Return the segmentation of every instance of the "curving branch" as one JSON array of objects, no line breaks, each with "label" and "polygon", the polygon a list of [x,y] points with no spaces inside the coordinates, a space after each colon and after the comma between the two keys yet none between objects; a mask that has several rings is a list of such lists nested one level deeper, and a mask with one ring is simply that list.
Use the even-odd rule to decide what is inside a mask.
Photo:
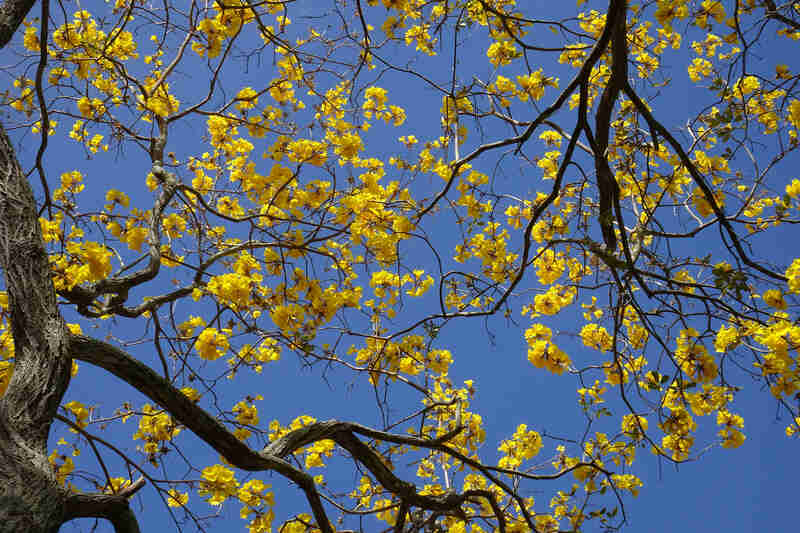
[{"label": "curving branch", "polygon": [[[160,270],[161,262],[160,244],[161,240],[160,227],[162,214],[177,191],[180,183],[177,177],[163,168],[161,160],[167,137],[166,122],[159,119],[160,131],[159,136],[152,141],[151,154],[153,158],[152,172],[163,185],[151,213],[147,237],[149,262],[139,270],[124,276],[105,279],[88,286],[78,286],[60,292],[59,294],[75,304],[79,313],[92,317],[118,311],[122,316],[131,316],[123,307],[130,289],[155,278]],[[97,305],[94,300],[104,294],[112,295],[108,302],[96,311],[89,308]]]},{"label": "curving branch", "polygon": [[76,493],[70,494],[66,499],[66,506],[65,521],[83,517],[102,518],[109,520],[112,524],[116,533],[140,533],[139,525],[135,515],[130,508],[128,500],[141,488],[145,485],[144,478],[139,479],[116,494],[92,493],[88,494]]},{"label": "curving branch", "polygon": [[221,422],[196,405],[178,389],[147,366],[114,346],[96,339],[80,335],[70,335],[69,346],[71,356],[104,369],[132,386],[169,411],[173,417],[223,456],[232,466],[249,471],[275,471],[294,482],[304,491],[320,528],[325,533],[333,533],[312,477],[279,457],[253,451],[224,427]]},{"label": "curving branch", "polygon": [[[72,357],[101,367],[128,383],[169,411],[172,416],[222,455],[235,467],[250,471],[275,471],[294,482],[305,492],[319,527],[332,533],[318,492],[311,476],[291,465],[285,458],[304,446],[326,439],[331,439],[371,472],[382,486],[399,498],[403,505],[440,513],[464,516],[461,506],[480,494],[469,491],[461,494],[451,491],[441,495],[427,495],[417,492],[415,485],[396,476],[386,465],[381,455],[356,436],[360,434],[372,439],[442,451],[479,469],[510,496],[515,497],[513,489],[491,473],[491,469],[447,446],[446,442],[458,435],[464,428],[459,426],[436,439],[391,434],[354,423],[333,420],[311,424],[293,431],[277,439],[257,453],[238,439],[217,420],[193,402],[179,390],[148,367],[121,350],[105,342],[81,335],[71,335],[69,344]],[[530,525],[533,517],[527,516]],[[493,508],[499,509],[495,501]]]}]

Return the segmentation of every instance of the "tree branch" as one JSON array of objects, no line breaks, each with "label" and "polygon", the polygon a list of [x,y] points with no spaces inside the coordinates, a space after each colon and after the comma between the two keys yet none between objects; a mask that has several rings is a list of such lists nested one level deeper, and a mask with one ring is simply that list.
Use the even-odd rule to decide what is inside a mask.
[{"label": "tree branch", "polygon": [[252,450],[224,427],[218,420],[196,405],[178,389],[147,366],[114,346],[96,339],[80,335],[69,335],[69,349],[72,357],[101,367],[126,382],[170,412],[173,417],[223,456],[232,466],[249,471],[275,471],[297,484],[304,492],[320,529],[325,533],[333,533],[333,529],[328,520],[322,503],[311,476],[282,459],[265,453],[258,453]]},{"label": "tree branch", "polygon": [[770,270],[751,259],[746,253],[738,236],[731,225],[722,208],[718,203],[709,185],[678,141],[654,116],[630,85],[626,82],[624,90],[634,104],[638,112],[644,116],[652,131],[657,132],[669,143],[679,156],[682,164],[687,170],[695,183],[701,190],[710,207],[731,240],[739,258],[747,265],[772,278],[783,282],[787,281],[786,277]]},{"label": "tree branch", "polygon": [[135,515],[129,505],[129,500],[146,482],[140,477],[137,481],[121,490],[118,494],[93,493],[89,494],[77,493],[70,494],[66,499],[66,508],[65,521],[85,517],[103,518],[109,520],[114,527],[116,533],[140,533],[140,529]]},{"label": "tree branch", "polygon": [[[607,16],[607,25],[611,30],[611,73],[597,108],[595,125],[596,145],[592,145],[594,154],[599,200],[599,220],[604,241],[609,251],[613,253],[616,248],[616,237],[613,225],[614,215],[612,211],[619,198],[619,187],[608,163],[608,154],[609,134],[612,111],[621,90],[627,82],[627,51],[626,18],[627,2],[623,0],[611,0]],[[621,226],[621,231],[625,228]]]},{"label": "tree branch", "polygon": [[796,31],[800,31],[800,23],[784,15],[778,11],[778,8],[773,0],[765,0],[764,2],[766,9],[765,9],[767,17],[777,20],[791,27]]},{"label": "tree branch", "polygon": [[441,438],[432,440],[402,435],[393,435],[356,424],[334,420],[312,424],[291,432],[270,444],[260,452],[255,452],[229,432],[221,423],[195,404],[179,390],[148,367],[114,346],[99,340],[80,335],[70,335],[70,354],[75,358],[103,368],[125,381],[169,411],[172,416],[222,455],[235,467],[250,471],[273,470],[298,484],[305,493],[320,528],[332,533],[319,495],[310,476],[288,463],[284,458],[300,448],[323,439],[331,439],[367,468],[384,487],[409,505],[428,510],[462,515],[460,507],[467,499],[467,495],[450,492],[443,495],[423,495],[418,493],[414,484],[398,478],[385,464],[380,454],[356,437],[356,432],[376,439],[441,450],[462,457],[459,453],[443,445],[445,439],[451,439],[464,428],[455,428]]}]

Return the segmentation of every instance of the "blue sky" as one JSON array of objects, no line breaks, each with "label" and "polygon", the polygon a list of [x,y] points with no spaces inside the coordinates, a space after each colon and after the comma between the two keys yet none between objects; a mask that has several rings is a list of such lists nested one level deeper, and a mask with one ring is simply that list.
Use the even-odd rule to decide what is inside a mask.
[{"label": "blue sky", "polygon": [[[696,460],[677,466],[642,449],[633,470],[645,483],[638,498],[625,498],[630,531],[721,531],[734,533],[757,530],[792,531],[792,503],[797,469],[792,458],[797,445],[782,435],[788,421],[765,388],[734,369],[730,380],[744,388],[731,409],[745,417],[746,442],[735,451],[712,446]],[[478,455],[489,464],[498,459],[497,445],[523,423],[545,435],[566,439],[580,439],[586,424],[577,402],[578,380],[570,375],[555,376],[528,363],[523,332],[531,320],[515,314],[516,326],[500,317],[454,321],[442,329],[436,347],[449,349],[456,360],[449,373],[454,383],[475,379],[476,393],[470,409],[482,415],[488,438]],[[375,392],[362,377],[320,364],[307,368],[293,355],[285,352],[281,361],[267,366],[262,374],[243,372],[233,384],[223,379],[219,384],[219,405],[227,410],[246,393],[261,393],[265,399],[258,404],[263,426],[275,418],[285,425],[303,413],[321,420],[336,418],[381,427],[384,414],[375,406]],[[80,198],[84,206],[99,205],[111,185],[127,192],[135,205],[147,207],[152,198],[143,181],[149,167],[142,151],[132,145],[84,160],[75,147],[58,134],[44,158],[51,188],[56,186],[59,174],[77,167],[84,171],[87,188]],[[379,68],[361,73],[357,88],[379,85],[389,89],[389,102],[406,108],[408,121],[398,129],[378,123],[366,138],[368,154],[380,158],[401,151],[398,136],[413,134],[423,141],[439,135],[440,96],[421,80],[396,72],[384,72]],[[704,36],[694,27],[679,51],[665,53],[662,62],[671,84],[665,89],[649,89],[654,112],[673,132],[682,128],[688,116],[704,107],[708,93],[692,86],[685,69],[692,56],[690,42]],[[140,407],[147,400],[125,384],[84,363],[65,399],[98,406],[95,417],[109,416],[124,401]],[[494,154],[473,162],[474,168],[494,174],[498,188],[529,198],[547,187],[538,168],[502,162]],[[492,81],[497,73],[486,59],[487,38],[481,28],[467,28],[468,36],[459,47],[459,84]],[[276,75],[269,52],[254,58],[233,56],[221,79],[226,90],[267,83]],[[588,295],[548,324],[558,333],[558,345],[568,352],[577,367],[598,357],[573,336],[581,327],[579,303],[588,300]],[[143,531],[168,531],[173,527],[167,510],[148,486],[132,502]],[[175,126],[168,147],[180,159],[202,152],[203,119]],[[170,79],[175,90],[185,94],[187,103],[198,98],[207,74],[197,61],[189,60]],[[755,256],[789,264],[793,231],[783,229],[755,242]],[[142,323],[119,318],[95,324],[82,321],[85,334],[131,340],[143,334]],[[449,83],[449,37],[445,34],[439,56],[415,60],[408,67],[443,84]],[[421,227],[446,257],[459,237],[451,216],[444,214]],[[262,476],[275,487],[278,520],[306,509],[300,492],[271,475]],[[557,489],[568,489],[573,478],[523,484],[522,493],[537,498],[537,512],[548,512],[548,502]],[[787,56],[785,40],[779,44],[768,36],[766,45],[755,50],[752,69],[770,70],[776,55],[795,68],[798,60]],[[202,467],[218,462],[216,454],[186,431],[175,440],[194,465]],[[389,419],[396,420],[419,407],[419,396],[395,386],[391,389]],[[540,19],[575,16],[574,3],[526,2],[524,10]],[[304,16],[334,16],[317,1],[289,5],[294,30],[313,22]],[[401,246],[401,260],[431,269],[435,258],[418,240]],[[348,462],[338,458],[326,476],[342,490],[350,490],[358,480]],[[101,434],[140,458],[130,438],[138,423],[133,419]],[[575,71],[557,63],[552,55],[530,55],[534,71],[539,60],[546,74],[559,77],[563,88]],[[438,178],[393,176],[390,169],[386,179],[405,179],[416,197],[430,196],[442,185]],[[236,503],[219,510],[223,517],[209,523],[208,531],[243,530]],[[20,160],[30,169],[39,142],[35,136],[15,131]],[[770,185],[779,191],[795,176],[797,157],[789,157],[777,166]],[[510,131],[490,125],[479,135],[474,127],[461,155],[483,142],[506,137]],[[690,242],[682,253],[720,252],[718,235],[708,233],[698,242]],[[159,363],[150,343],[130,345],[129,352],[157,368]],[[716,429],[711,418],[699,420],[698,443],[713,443]],[[176,304],[177,317],[210,310],[189,300]],[[538,460],[545,464],[556,454],[557,439],[546,437]],[[78,470],[99,471],[88,447],[76,461]],[[134,298],[170,287],[169,270],[160,281],[134,293]],[[218,513],[190,491],[190,502],[198,515]],[[413,309],[432,309],[430,298],[397,318],[396,328],[411,322]],[[140,54],[153,53],[147,25],[138,38]],[[64,526],[62,531],[91,530],[93,521],[83,519]],[[402,65],[414,55],[397,49],[386,59]],[[555,117],[568,130],[574,123],[574,114],[564,110]],[[542,29],[541,41],[546,47],[560,41],[560,37]],[[224,370],[223,359],[204,368],[210,377]],[[367,11],[379,28],[384,9],[378,6]],[[126,475],[120,462],[107,456],[116,476]],[[600,420],[591,430],[614,432],[614,428]],[[550,88],[539,105],[547,105],[558,92]],[[612,390],[607,393],[610,408],[621,407]],[[172,452],[172,475],[183,467]],[[588,2],[582,9],[604,9],[602,2]],[[71,121],[64,119],[58,131],[67,132]],[[159,472],[142,460],[142,465],[158,478]],[[534,144],[528,151],[534,155],[544,146]],[[111,531],[110,525],[101,523],[96,531]],[[5,51],[3,64],[11,64],[11,56]],[[262,151],[272,141],[268,138],[256,151]],[[532,274],[526,288],[537,286]],[[67,320],[78,320],[65,308]],[[323,85],[334,77],[320,76]],[[57,429],[54,439],[67,433]]]}]

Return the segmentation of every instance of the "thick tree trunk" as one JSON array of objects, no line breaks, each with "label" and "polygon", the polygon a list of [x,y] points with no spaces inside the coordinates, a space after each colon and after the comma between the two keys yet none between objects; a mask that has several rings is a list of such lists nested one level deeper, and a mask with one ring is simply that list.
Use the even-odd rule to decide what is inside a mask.
[{"label": "thick tree trunk", "polygon": [[66,493],[57,482],[47,458],[47,439],[53,419],[69,382],[71,362],[68,352],[68,333],[58,308],[32,190],[20,167],[9,139],[0,124],[0,261],[9,297],[10,325],[15,347],[14,372],[5,394],[0,400],[0,532],[45,532],[56,531],[63,520]]},{"label": "thick tree trunk", "polygon": [[[57,532],[65,518],[68,493],[57,481],[47,457],[47,441],[53,419],[69,383],[71,363],[68,351],[68,333],[57,306],[57,301],[50,275],[50,267],[42,236],[33,192],[21,169],[10,141],[0,123],[0,261],[9,298],[10,329],[14,340],[14,372],[4,395],[0,400],[0,532]],[[36,0],[0,0],[0,49],[8,43]]]},{"label": "thick tree trunk", "polygon": [[49,463],[45,454],[28,448],[24,439],[9,429],[5,421],[0,421],[0,532],[5,533],[29,532],[34,533],[56,533],[64,520],[65,494],[55,480]]},{"label": "thick tree trunk", "polygon": [[[33,191],[19,164],[13,146],[0,123],[0,263],[8,293],[10,329],[14,340],[14,371],[5,393],[0,399],[0,533],[56,533],[64,522],[77,517],[95,517],[110,520],[118,533],[139,533],[138,525],[127,501],[144,483],[137,482],[120,494],[77,494],[60,485],[48,460],[47,443],[52,423],[69,384],[72,362],[69,351],[69,333],[57,305],[49,261],[43,240]],[[35,0],[0,0],[0,49],[10,41]],[[46,14],[48,0],[41,0]]]}]

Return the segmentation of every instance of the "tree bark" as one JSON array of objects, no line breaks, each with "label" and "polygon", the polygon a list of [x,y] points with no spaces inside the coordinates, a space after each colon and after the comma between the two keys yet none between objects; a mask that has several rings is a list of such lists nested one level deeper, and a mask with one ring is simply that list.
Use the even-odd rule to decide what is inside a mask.
[{"label": "tree bark", "polygon": [[[57,481],[47,457],[47,440],[52,422],[69,382],[71,365],[68,349],[68,332],[58,309],[32,189],[22,171],[11,142],[0,123],[0,261],[9,298],[10,329],[14,340],[14,371],[6,392],[0,400],[0,532],[57,532],[64,519],[67,492]],[[11,39],[33,4],[33,0],[5,0],[0,5],[0,47],[4,47]]]},{"label": "tree bark", "polygon": [[20,167],[4,128],[0,124],[0,262],[8,291],[10,326],[14,341],[14,372],[5,394],[0,400],[0,532],[56,532],[63,520],[65,491],[58,483],[47,457],[47,440],[52,422],[69,382],[71,362],[68,352],[68,332],[56,304],[56,297],[50,275],[49,261],[45,250],[32,190]]},{"label": "tree bark", "polygon": [[0,3],[0,48],[3,48],[9,42],[35,2],[35,0],[2,0]]}]

